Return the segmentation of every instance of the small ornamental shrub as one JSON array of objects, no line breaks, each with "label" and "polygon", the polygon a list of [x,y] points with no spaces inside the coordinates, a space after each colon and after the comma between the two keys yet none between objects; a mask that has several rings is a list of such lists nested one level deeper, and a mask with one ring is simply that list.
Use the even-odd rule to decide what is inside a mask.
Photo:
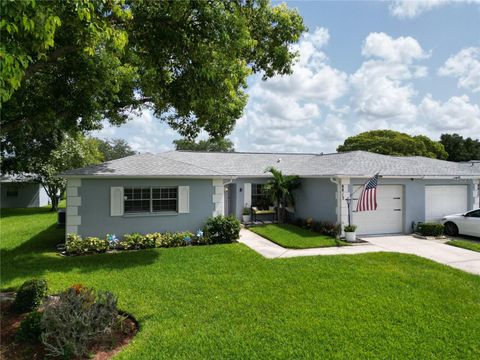
[{"label": "small ornamental shrub", "polygon": [[86,252],[100,252],[98,253],[104,252],[109,249],[109,244],[107,240],[105,239],[101,239],[97,237],[86,237],[83,239],[85,250],[86,248]]},{"label": "small ornamental shrub", "polygon": [[44,311],[41,321],[42,332],[41,339],[44,345],[48,355],[66,358],[77,357],[87,357],[89,347],[96,337],[110,333],[118,318],[117,300],[115,296],[109,292],[97,292],[88,288],[82,287],[78,293],[75,288],[71,288],[59,294],[59,299],[46,305]]},{"label": "small ornamental shrub", "polygon": [[48,289],[46,280],[33,279],[25,282],[21,285],[18,291],[14,301],[12,305],[15,310],[19,312],[27,312],[36,310],[41,304],[43,299],[46,295]]},{"label": "small ornamental shrub", "polygon": [[144,241],[145,247],[149,248],[152,247],[160,247],[162,239],[162,234],[157,232],[156,233],[148,234],[147,233],[144,237]]},{"label": "small ornamental shrub", "polygon": [[138,233],[134,233],[130,234],[125,234],[122,239],[119,243],[120,247],[124,249],[141,249],[144,243],[144,236]]},{"label": "small ornamental shrub", "polygon": [[235,241],[239,239],[240,227],[240,221],[233,216],[219,216],[212,217],[207,220],[204,229],[204,234],[208,239],[209,243],[213,244],[222,243],[230,243]]},{"label": "small ornamental shrub", "polygon": [[353,225],[347,225],[344,227],[344,231],[347,232],[355,232],[357,228],[357,226],[352,224]]},{"label": "small ornamental shrub", "polygon": [[21,342],[30,342],[34,343],[39,341],[42,331],[41,321],[42,317],[42,313],[35,311],[28,314],[24,320],[20,324],[19,329],[16,335],[16,339]]},{"label": "small ornamental shrub", "polygon": [[435,223],[419,223],[417,226],[417,232],[424,236],[440,236],[442,235],[444,230],[444,226],[443,224]]},{"label": "small ornamental shrub", "polygon": [[250,208],[246,207],[243,209],[242,215],[244,215],[246,216],[250,215],[250,210],[251,212]]},{"label": "small ornamental shrub", "polygon": [[81,254],[85,252],[85,246],[83,242],[83,240],[79,235],[71,233],[70,232],[67,236],[66,243],[66,249],[67,253],[72,254]]}]

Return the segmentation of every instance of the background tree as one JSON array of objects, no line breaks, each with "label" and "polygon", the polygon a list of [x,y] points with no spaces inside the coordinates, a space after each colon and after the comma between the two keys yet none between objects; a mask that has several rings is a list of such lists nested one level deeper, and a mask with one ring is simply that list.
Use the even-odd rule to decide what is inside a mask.
[{"label": "background tree", "polygon": [[97,142],[92,139],[88,139],[82,136],[75,137],[77,138],[68,137],[62,142],[58,148],[51,152],[48,158],[41,159],[37,157],[32,157],[32,162],[24,166],[36,176],[36,180],[40,182],[44,188],[51,201],[52,211],[56,211],[58,208],[59,196],[65,192],[66,184],[66,180],[56,176],[59,172],[74,168],[82,167],[102,162],[103,157],[98,148]]},{"label": "background tree", "polygon": [[465,139],[458,134],[454,133],[455,134],[442,134],[440,140],[448,154],[448,160],[457,162],[464,161],[476,160],[480,160],[480,141],[477,139],[473,139],[469,137]]},{"label": "background tree", "polygon": [[277,213],[277,217],[280,223],[285,221],[285,208],[290,205],[294,204],[293,190],[297,189],[300,185],[300,181],[298,176],[290,175],[284,175],[281,171],[274,168],[275,167],[270,167],[265,171],[272,174],[273,178],[264,185],[263,190],[270,199],[275,202]]},{"label": "background tree", "polygon": [[411,136],[407,134],[391,130],[374,130],[372,131],[364,132],[346,139],[343,144],[337,147],[337,152],[343,152],[361,150],[387,155],[400,156],[422,156],[440,159],[446,159],[448,155],[442,144],[434,141],[423,135],[415,136]]},{"label": "background tree", "polygon": [[0,29],[2,39],[0,53],[2,57],[0,90],[2,103],[2,125],[1,149],[4,169],[16,169],[32,151],[45,157],[62,143],[64,137],[100,128],[105,120],[117,126],[127,121],[130,115],[144,109],[149,109],[183,136],[194,139],[202,128],[214,138],[223,137],[231,132],[236,121],[242,114],[247,98],[245,91],[247,77],[253,73],[262,73],[265,79],[276,74],[289,74],[296,54],[289,46],[298,40],[305,28],[301,15],[283,5],[271,7],[268,1],[222,1],[62,0],[28,0],[21,2],[10,1],[2,3]]},{"label": "background tree", "polygon": [[122,158],[128,156],[135,155],[136,153],[130,146],[126,140],[118,138],[111,139],[105,140],[94,138],[94,139],[98,144],[98,149],[102,156],[104,161],[108,161],[117,159]]},{"label": "background tree", "polygon": [[185,139],[178,139],[173,141],[176,150],[202,151],[211,152],[234,152],[234,145],[232,141],[226,138],[210,138],[206,140],[200,140],[199,142],[195,142],[195,140]]}]

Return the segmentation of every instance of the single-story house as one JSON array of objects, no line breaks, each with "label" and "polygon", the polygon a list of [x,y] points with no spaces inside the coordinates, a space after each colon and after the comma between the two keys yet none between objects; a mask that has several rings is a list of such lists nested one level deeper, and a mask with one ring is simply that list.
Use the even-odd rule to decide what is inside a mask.
[{"label": "single-story house", "polygon": [[[343,153],[323,154],[246,153],[238,152],[226,153],[173,151],[157,154],[139,154],[93,166],[67,171],[60,175],[68,179],[67,200],[66,232],[87,236],[102,236],[111,232],[118,236],[132,232],[146,233],[160,231],[197,231],[211,215],[232,215],[241,218],[243,208],[254,206],[265,200],[261,186],[271,178],[265,170],[272,166],[287,174],[300,176],[301,186],[295,193],[295,216],[345,225],[349,222],[347,200],[351,194],[353,201],[350,214],[359,234],[411,233],[413,223],[437,220],[447,214],[463,212],[479,206],[480,168],[468,163],[457,163],[421,157],[395,157],[360,151]],[[380,174],[377,196],[377,211],[354,212],[361,186],[376,173]]]},{"label": "single-story house", "polygon": [[34,181],[28,176],[2,175],[0,181],[0,208],[15,208],[38,207],[49,205],[49,198],[45,190],[42,185]]}]

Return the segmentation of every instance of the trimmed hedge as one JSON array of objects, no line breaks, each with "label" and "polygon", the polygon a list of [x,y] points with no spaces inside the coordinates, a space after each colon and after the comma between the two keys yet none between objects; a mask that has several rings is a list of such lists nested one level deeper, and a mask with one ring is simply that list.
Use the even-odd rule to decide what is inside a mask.
[{"label": "trimmed hedge", "polygon": [[232,216],[217,216],[209,218],[205,225],[204,230],[205,235],[209,239],[209,243],[213,244],[224,243],[229,243],[237,241],[239,239],[240,229],[240,221],[236,217]]},{"label": "trimmed hedge", "polygon": [[443,224],[435,223],[421,223],[417,225],[417,232],[424,236],[440,236],[442,235],[444,230],[444,226]]}]

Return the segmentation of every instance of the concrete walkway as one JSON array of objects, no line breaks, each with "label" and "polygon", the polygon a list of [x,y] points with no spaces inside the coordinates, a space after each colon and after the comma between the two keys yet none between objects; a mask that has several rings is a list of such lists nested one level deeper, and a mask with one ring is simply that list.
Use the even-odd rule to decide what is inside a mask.
[{"label": "concrete walkway", "polygon": [[434,241],[419,239],[405,235],[394,236],[362,237],[362,239],[367,240],[369,244],[360,244],[351,246],[307,249],[286,249],[246,229],[242,228],[240,234],[240,242],[246,245],[263,256],[270,259],[277,258],[284,258],[304,256],[339,255],[358,254],[374,252],[396,252],[416,255],[474,274],[480,275],[480,253],[439,243]]}]

